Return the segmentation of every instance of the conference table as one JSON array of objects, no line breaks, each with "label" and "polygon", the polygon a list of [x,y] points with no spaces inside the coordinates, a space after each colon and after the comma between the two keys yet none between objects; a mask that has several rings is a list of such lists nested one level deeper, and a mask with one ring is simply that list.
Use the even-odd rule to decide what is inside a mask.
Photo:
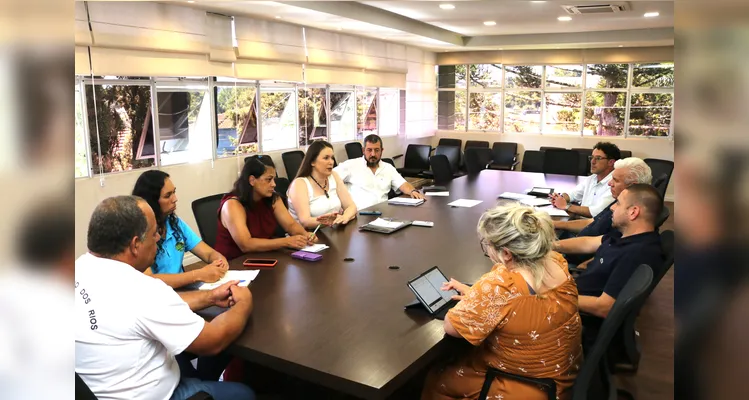
[{"label": "conference table", "polygon": [[[476,230],[477,222],[484,211],[506,200],[496,199],[501,192],[525,193],[534,186],[554,188],[556,192],[571,191],[584,177],[505,171],[485,170],[476,175],[460,177],[445,185],[449,191],[449,197],[428,197],[427,202],[417,207],[377,204],[367,210],[380,210],[385,218],[434,221],[434,227],[409,226],[389,235],[357,230],[376,216],[360,216],[343,227],[319,229],[319,241],[331,247],[322,251],[323,259],[315,263],[291,258],[292,249],[261,254],[263,258],[279,259],[273,270],[262,270],[250,286],[254,300],[254,310],[245,330],[229,349],[235,355],[283,373],[361,398],[384,399],[438,357],[444,348],[443,321],[433,319],[423,309],[404,310],[404,306],[415,299],[405,282],[436,265],[448,276],[464,282],[474,282],[492,267],[491,262],[482,252]],[[460,198],[483,201],[472,208],[453,208],[446,204]],[[246,256],[230,261],[230,269],[244,269],[242,262]]]}]

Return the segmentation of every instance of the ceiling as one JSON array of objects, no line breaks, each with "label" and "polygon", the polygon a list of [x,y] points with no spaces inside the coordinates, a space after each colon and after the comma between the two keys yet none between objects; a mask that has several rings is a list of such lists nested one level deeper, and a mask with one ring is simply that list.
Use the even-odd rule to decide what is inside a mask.
[{"label": "ceiling", "polygon": [[[261,1],[204,1],[186,5],[230,15],[240,15],[281,20],[287,22],[320,29],[336,31],[397,42],[436,51],[444,51],[582,48],[665,46],[674,44],[674,1],[627,1],[630,11],[602,14],[573,15],[570,22],[557,21],[557,17],[568,15],[561,5],[608,4],[614,1],[564,1],[554,0],[542,2],[510,0],[452,1],[425,1],[289,1],[283,2]],[[644,18],[645,12],[660,12],[656,18]],[[452,4],[455,8],[451,10],[440,9],[440,4]],[[496,21],[496,26],[485,26],[483,21]]]}]

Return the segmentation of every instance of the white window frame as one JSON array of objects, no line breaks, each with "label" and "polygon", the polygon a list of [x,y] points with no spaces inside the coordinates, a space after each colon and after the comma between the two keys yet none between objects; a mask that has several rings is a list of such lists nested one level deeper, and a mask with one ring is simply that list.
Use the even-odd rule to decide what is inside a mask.
[{"label": "white window frame", "polygon": [[[357,140],[356,139],[357,129],[356,125],[357,121],[357,94],[355,85],[328,85],[327,95],[328,105],[328,123],[331,129],[329,131],[328,138],[330,143],[343,143]],[[353,93],[354,109],[354,124],[352,137],[334,141],[332,136],[332,121],[330,117],[332,111],[333,105],[330,101],[330,96],[332,92],[347,92],[349,91]]]},{"label": "white window frame", "polygon": [[[170,77],[166,78],[152,78],[152,102],[155,111],[154,118],[154,130],[155,150],[158,167],[164,166],[161,159],[161,147],[158,112],[158,92],[161,91],[173,93],[176,92],[187,92],[204,91],[207,97],[212,98],[213,96],[210,83],[213,80],[209,77],[195,77],[185,78]],[[211,131],[211,143],[213,148],[211,159],[212,162],[215,151],[215,147],[213,139],[214,135]],[[211,114],[211,130],[212,132],[215,124],[215,114]],[[188,164],[191,162],[178,162],[180,163],[169,164],[169,166]],[[211,106],[209,110],[214,111],[215,107]],[[204,159],[196,161],[200,162],[210,160]],[[214,100],[210,100],[212,104]]]},{"label": "white window frame", "polygon": [[[262,131],[259,108],[260,107],[259,88],[259,82],[252,80],[228,79],[219,81],[211,79],[211,100],[213,115],[212,121],[213,125],[213,139],[212,144],[214,157],[213,160],[214,162],[220,159],[229,159],[233,157],[248,157],[253,155],[262,153],[261,147],[262,143]],[[244,154],[237,153],[233,156],[219,157],[217,152],[218,142],[218,125],[216,124],[217,110],[216,99],[217,101],[217,94],[214,89],[219,87],[232,88],[247,87],[251,87],[255,89],[255,95],[256,113],[258,120],[258,133],[257,152],[252,152]]]},{"label": "white window frame", "polygon": [[296,83],[282,83],[278,82],[268,83],[260,83],[259,81],[256,96],[258,108],[257,114],[258,116],[258,150],[259,154],[264,154],[265,150],[263,144],[263,113],[261,99],[262,93],[287,92],[287,91],[291,93],[290,102],[293,102],[294,112],[296,123],[296,129],[294,130],[295,144],[293,147],[287,147],[270,150],[270,152],[275,152],[293,150],[299,148],[299,129],[298,106],[298,92]]}]

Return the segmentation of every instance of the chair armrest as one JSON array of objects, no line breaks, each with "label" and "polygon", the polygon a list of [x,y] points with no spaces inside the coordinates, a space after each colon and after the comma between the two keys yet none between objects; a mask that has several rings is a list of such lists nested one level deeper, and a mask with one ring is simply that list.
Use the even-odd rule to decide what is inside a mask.
[{"label": "chair armrest", "polygon": [[534,378],[517,375],[490,367],[487,371],[483,386],[478,398],[478,400],[486,400],[492,383],[496,377],[500,376],[506,378],[532,385],[537,385],[542,387],[549,400],[556,400],[556,384],[554,380],[549,378]]},{"label": "chair armrest", "polygon": [[399,154],[390,158],[394,159],[393,160],[403,157],[403,154]]}]

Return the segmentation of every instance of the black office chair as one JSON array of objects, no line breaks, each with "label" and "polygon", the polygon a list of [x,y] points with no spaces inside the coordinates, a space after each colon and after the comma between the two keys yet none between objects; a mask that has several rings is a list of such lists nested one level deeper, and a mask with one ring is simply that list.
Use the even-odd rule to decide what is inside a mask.
[{"label": "black office chair", "polygon": [[488,148],[471,147],[466,149],[465,154],[465,161],[466,169],[468,174],[476,174],[483,170],[488,168],[488,165],[492,163],[492,151]]},{"label": "black office chair", "polygon": [[[75,375],[75,400],[98,400],[94,393],[90,389],[80,377],[76,372]],[[188,400],[213,400],[213,397],[206,392],[200,391],[189,398]]]},{"label": "black office chair", "polygon": [[[618,395],[633,398],[628,392],[617,389],[613,381],[609,365],[608,351],[613,339],[624,323],[628,315],[647,297],[649,288],[653,280],[653,271],[648,265],[642,264],[635,271],[619,294],[611,310],[603,321],[592,344],[589,348],[584,348],[584,355],[585,359],[574,384],[573,389],[572,400],[579,400],[595,399],[616,400]],[[583,343],[587,344],[584,336]],[[584,329],[585,337],[587,329]]]},{"label": "black office chair", "polygon": [[211,247],[215,246],[216,241],[218,218],[219,205],[224,194],[217,194],[198,199],[193,201],[191,205],[196,222],[197,223],[200,235],[204,242]]},{"label": "black office chair", "polygon": [[363,156],[363,153],[362,144],[358,142],[350,142],[345,144],[345,149],[348,159],[352,159],[359,158]]},{"label": "black office chair", "polygon": [[428,173],[430,166],[429,161],[429,157],[431,150],[431,146],[427,145],[409,144],[406,151],[403,168],[398,169],[398,171],[402,176],[409,177],[424,177],[429,175]]},{"label": "black office chair", "polygon": [[[395,167],[394,160],[390,158],[382,158],[381,161],[385,162]],[[391,188],[388,194],[388,199],[390,199],[398,196],[398,194],[392,189]]]},{"label": "black office chair", "polygon": [[468,140],[466,141],[465,150],[466,150],[470,148],[487,148],[487,150],[490,146],[488,141],[482,141]]},{"label": "black office chair", "polygon": [[457,174],[459,170],[460,166],[460,154],[461,152],[459,147],[453,146],[442,145],[438,145],[435,151],[434,155],[442,155],[446,156],[449,162],[453,174]]},{"label": "black office chair", "polygon": [[664,224],[669,217],[670,216],[670,212],[669,208],[664,205],[661,212],[658,217],[656,221],[656,226],[655,224],[656,231]]},{"label": "black office chair", "polygon": [[430,159],[431,171],[432,169],[434,183],[439,185],[448,183],[452,181],[453,177],[453,171],[447,156],[443,155],[433,155]]},{"label": "black office chair", "polygon": [[652,182],[652,186],[656,188],[662,198],[665,198],[665,194],[667,189],[669,179],[668,175],[664,173],[657,177],[658,178],[654,177]]},{"label": "black office chair", "polygon": [[674,168],[674,162],[666,160],[658,159],[647,158],[643,160],[651,169],[651,174],[654,179],[666,175],[665,187],[667,187],[670,181],[671,176]]},{"label": "black office chair", "polygon": [[304,151],[298,150],[286,152],[281,154],[282,161],[286,170],[287,179],[292,180],[296,177],[305,155]]},{"label": "black office chair", "polygon": [[489,367],[486,373],[485,378],[478,400],[487,400],[487,397],[492,384],[497,377],[501,377],[510,379],[536,386],[544,392],[549,400],[557,400],[556,389],[556,384],[554,380],[550,378],[536,378],[521,376],[497,369]]},{"label": "black office chair", "polygon": [[593,149],[578,148],[574,148],[571,150],[579,152],[579,157],[578,161],[579,169],[577,175],[584,176],[591,174],[590,159],[592,156]]},{"label": "black office chair", "polygon": [[574,175],[576,176],[580,170],[579,163],[580,154],[576,151],[570,150],[548,149],[544,153],[544,157],[543,172],[549,174]]},{"label": "black office chair", "polygon": [[627,150],[620,150],[621,159],[632,157],[632,152]]},{"label": "black office chair", "polygon": [[462,140],[460,139],[446,138],[441,138],[438,143],[438,146],[455,146],[459,148],[459,150],[462,146]]},{"label": "black office chair", "polygon": [[544,167],[544,153],[540,151],[530,150],[526,150],[523,157],[521,170],[524,172],[535,172],[539,173],[543,172]]},{"label": "black office chair", "polygon": [[541,146],[538,150],[543,152],[547,150],[567,150],[567,149],[559,147],[553,147],[545,146]]},{"label": "black office chair", "polygon": [[489,166],[489,169],[498,170],[515,170],[518,163],[517,156],[518,156],[517,149],[517,143],[511,142],[495,142],[492,147],[492,162]]},{"label": "black office chair", "polygon": [[381,158],[381,161],[385,162],[395,167],[394,160],[390,158]]}]

